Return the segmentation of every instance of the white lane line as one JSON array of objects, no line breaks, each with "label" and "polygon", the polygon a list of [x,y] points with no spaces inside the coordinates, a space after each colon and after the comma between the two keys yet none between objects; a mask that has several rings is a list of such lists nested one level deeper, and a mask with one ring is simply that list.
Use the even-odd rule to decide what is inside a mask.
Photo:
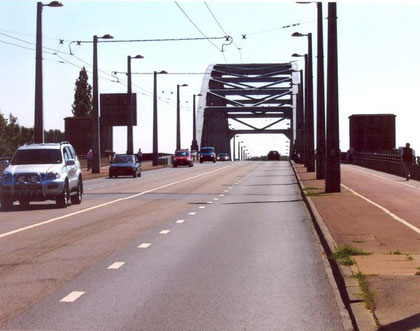
[{"label": "white lane line", "polygon": [[229,189],[232,189],[232,187],[229,187]]},{"label": "white lane line", "polygon": [[148,190],[126,197],[121,198],[114,200],[81,210],[61,216],[57,217],[28,226],[0,234],[0,238],[5,237],[31,229],[51,223],[90,211],[104,207],[119,202],[132,199],[146,194],[152,192],[178,184],[198,178],[210,174],[215,173],[228,168],[235,166],[235,164],[227,166],[218,169],[184,179],[167,184]]},{"label": "white lane line", "polygon": [[107,267],[107,269],[114,270],[116,270],[123,266],[126,263],[124,262],[116,262]]},{"label": "white lane line", "polygon": [[357,196],[361,198],[375,206],[380,209],[393,218],[397,221],[413,230],[414,231],[420,234],[420,229],[394,214],[392,212],[380,205],[367,198],[351,189],[343,184],[341,184],[342,186]]},{"label": "white lane line", "polygon": [[343,167],[345,167],[371,176],[379,178],[386,181],[394,182],[401,185],[407,186],[411,188],[418,189],[420,189],[420,187],[415,187],[417,186],[412,185],[396,180],[387,178],[376,174],[358,169],[357,168],[343,165]]},{"label": "white lane line", "polygon": [[60,302],[62,302],[71,303],[75,301],[83,295],[86,293],[82,291],[73,291],[65,297],[60,300]]},{"label": "white lane line", "polygon": [[199,209],[205,209],[207,207],[203,206],[199,206]]},{"label": "white lane line", "polygon": [[187,215],[196,215],[196,212],[191,212]]},{"label": "white lane line", "polygon": [[229,192],[227,191],[229,190],[224,190],[225,193]]},{"label": "white lane line", "polygon": [[163,230],[158,233],[162,234],[167,234],[171,231],[169,230]]},{"label": "white lane line", "polygon": [[181,224],[184,223],[184,220],[177,220],[176,222],[177,224]]},{"label": "white lane line", "polygon": [[208,204],[212,204],[214,202],[210,201],[205,202]]},{"label": "white lane line", "polygon": [[220,199],[218,198],[213,198],[213,200],[218,201]]},{"label": "white lane line", "polygon": [[142,243],[142,244],[137,247],[139,248],[147,248],[152,244],[150,243]]},{"label": "white lane line", "polygon": [[224,197],[224,194],[219,194],[219,197]]}]

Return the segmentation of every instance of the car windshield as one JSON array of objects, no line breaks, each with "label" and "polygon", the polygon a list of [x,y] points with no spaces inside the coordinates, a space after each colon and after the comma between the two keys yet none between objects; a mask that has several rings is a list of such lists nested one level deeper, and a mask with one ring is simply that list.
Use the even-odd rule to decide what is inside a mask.
[{"label": "car windshield", "polygon": [[41,164],[60,164],[62,161],[61,149],[28,149],[24,150],[17,150],[10,164],[15,165]]},{"label": "car windshield", "polygon": [[121,156],[116,156],[113,162],[114,163],[134,163],[134,157],[130,155],[119,155]]},{"label": "car windshield", "polygon": [[186,151],[177,151],[175,154],[175,156],[187,156],[190,154]]},{"label": "car windshield", "polygon": [[224,157],[227,156],[227,153],[220,153],[219,155],[220,157]]},{"label": "car windshield", "polygon": [[204,153],[211,153],[215,151],[211,148],[204,148],[199,152]]}]

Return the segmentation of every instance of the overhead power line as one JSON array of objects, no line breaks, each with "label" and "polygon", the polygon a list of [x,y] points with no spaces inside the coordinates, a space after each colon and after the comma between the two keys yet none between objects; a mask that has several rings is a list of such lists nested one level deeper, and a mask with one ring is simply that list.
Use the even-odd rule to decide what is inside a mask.
[{"label": "overhead power line", "polygon": [[177,1],[174,1],[175,3],[182,12],[191,23],[201,34],[205,38],[217,49],[220,51],[222,51],[219,47],[210,40],[201,30],[188,15],[182,8],[178,3]]}]

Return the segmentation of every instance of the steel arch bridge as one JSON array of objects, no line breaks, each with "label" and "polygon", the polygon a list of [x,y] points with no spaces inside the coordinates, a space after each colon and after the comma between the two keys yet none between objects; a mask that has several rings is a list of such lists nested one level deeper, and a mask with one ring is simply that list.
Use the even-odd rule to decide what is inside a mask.
[{"label": "steel arch bridge", "polygon": [[[214,146],[217,152],[230,152],[230,139],[236,134],[284,134],[293,142],[293,120],[292,75],[293,69],[291,63],[271,63],[269,64],[223,64],[209,65],[204,77],[197,112],[197,139],[201,147],[208,146]],[[257,127],[249,123],[249,119],[266,118],[273,119],[270,124],[263,127]],[[292,122],[289,129],[273,129],[274,125],[288,119]],[[240,123],[247,129],[229,129],[228,118]]]}]

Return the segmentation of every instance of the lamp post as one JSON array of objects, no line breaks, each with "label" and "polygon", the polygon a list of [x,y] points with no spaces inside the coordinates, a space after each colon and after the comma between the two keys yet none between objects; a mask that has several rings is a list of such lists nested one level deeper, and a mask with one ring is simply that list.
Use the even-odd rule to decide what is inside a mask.
[{"label": "lamp post", "polygon": [[341,191],[340,181],[341,181],[340,165],[339,134],[339,115],[338,92],[338,76],[337,41],[337,20],[336,3],[328,3],[328,37],[327,92],[327,133],[326,156],[326,167],[325,192],[329,193]]},{"label": "lamp post", "polygon": [[307,172],[315,172],[314,145],[314,128],[313,105],[313,80],[312,57],[312,33],[304,34],[296,32],[291,35],[294,37],[308,37],[308,52],[305,60],[305,89],[306,93],[305,104],[305,127],[307,135],[306,139],[307,147],[307,163],[305,164],[307,168]]},{"label": "lamp post", "polygon": [[41,2],[37,2],[37,17],[36,40],[36,58],[35,81],[35,88],[34,131],[34,143],[44,143],[43,111],[43,84],[42,61],[42,11],[43,7],[60,7],[64,6],[59,2],[57,1],[53,1],[48,4],[44,4]]},{"label": "lamp post", "polygon": [[194,94],[193,97],[193,138],[191,146],[191,151],[198,151],[198,144],[196,138],[196,96],[202,96],[202,94]]},{"label": "lamp post", "polygon": [[158,144],[158,129],[157,98],[157,75],[160,74],[167,74],[167,72],[166,71],[162,71],[158,72],[154,71],[154,81],[153,102],[153,158],[152,165],[156,167],[159,163]]},{"label": "lamp post", "polygon": [[177,84],[177,113],[176,132],[176,150],[181,149],[181,140],[180,121],[180,87],[184,87],[188,86],[187,84],[183,84],[181,85]]},{"label": "lamp post", "polygon": [[[325,149],[325,99],[324,66],[323,33],[322,6],[322,2],[316,2],[317,5],[317,110],[316,108],[317,116],[317,124],[316,122],[317,131],[316,177],[318,179],[325,179],[325,164],[326,160]],[[302,4],[315,3],[315,2],[296,2]]]},{"label": "lamp post", "polygon": [[129,105],[128,104],[129,112],[129,122],[127,126],[127,154],[133,154],[133,109],[132,90],[131,69],[131,60],[134,59],[141,59],[145,58],[141,55],[137,55],[133,57],[127,55],[127,89]]},{"label": "lamp post", "polygon": [[113,39],[112,35],[106,34],[105,36],[99,37],[95,35],[93,37],[93,95],[92,126],[92,147],[93,151],[92,162],[92,173],[100,173],[101,162],[100,153],[100,136],[99,113],[99,104],[98,81],[98,70],[97,47],[98,39]]}]

